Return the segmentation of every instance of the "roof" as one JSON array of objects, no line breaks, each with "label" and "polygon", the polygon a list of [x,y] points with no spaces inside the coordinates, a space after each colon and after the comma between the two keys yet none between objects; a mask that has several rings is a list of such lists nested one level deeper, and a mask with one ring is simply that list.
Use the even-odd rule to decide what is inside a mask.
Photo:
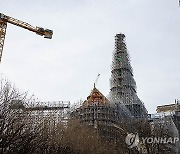
[{"label": "roof", "polygon": [[83,104],[83,106],[92,105],[99,105],[97,106],[102,105],[106,105],[110,106],[110,101],[97,89],[94,85],[94,87],[90,94],[87,98],[87,99]]},{"label": "roof", "polygon": [[157,106],[157,110],[156,108],[157,113],[164,112],[173,111],[177,111],[179,109],[179,105],[177,104],[169,104],[167,105]]}]

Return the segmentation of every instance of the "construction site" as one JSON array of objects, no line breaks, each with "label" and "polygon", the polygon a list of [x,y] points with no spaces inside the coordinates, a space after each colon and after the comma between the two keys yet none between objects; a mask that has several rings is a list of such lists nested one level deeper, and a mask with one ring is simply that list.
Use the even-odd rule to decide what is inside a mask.
[{"label": "construction site", "polygon": [[[165,132],[169,133],[164,135],[179,138],[179,114],[178,112],[179,104],[176,100],[175,104],[162,106],[157,106],[157,114],[148,114],[147,110],[142,102],[137,95],[136,88],[136,83],[133,77],[133,73],[131,65],[130,60],[125,41],[125,34],[116,34],[115,39],[115,48],[113,52],[112,62],[111,69],[110,88],[110,92],[107,98],[99,91],[95,85],[90,94],[85,101],[81,102],[78,104],[73,105],[70,117],[79,119],[81,123],[89,124],[88,125],[95,128],[97,132],[109,140],[113,140],[117,141],[119,136],[119,132],[117,132],[117,128],[124,132],[123,127],[125,121],[129,121],[128,128],[126,129],[133,128],[131,124],[138,121],[147,121],[151,127],[153,135],[155,135],[157,130],[154,130],[154,127],[160,127]],[[168,145],[164,146],[162,151],[170,151],[170,153],[178,153],[179,149],[179,142],[170,146]],[[141,150],[138,152],[147,153],[147,148],[143,147],[140,147]],[[170,115],[165,114],[167,111],[171,113]],[[147,129],[147,127],[141,129]]]},{"label": "construction site", "polygon": [[110,90],[109,98],[106,98],[97,88],[94,82],[94,87],[90,94],[85,101],[78,105],[74,105],[71,116],[79,118],[81,122],[84,122],[97,128],[99,127],[104,129],[108,128],[112,128],[116,126],[120,122],[122,122],[125,118],[125,120],[133,118],[136,119],[142,119],[142,118],[146,119],[148,114],[146,109],[143,103],[138,97],[136,93],[136,85],[135,81],[133,77],[132,67],[131,67],[129,55],[126,47],[125,40],[125,34],[117,34],[115,37],[115,49],[113,52],[112,63],[111,67]]},{"label": "construction site", "polygon": [[[152,137],[156,138],[174,138],[179,139],[180,133],[180,101],[176,99],[174,103],[166,105],[157,106],[156,114],[149,114],[144,103],[138,96],[136,84],[131,64],[130,55],[126,43],[126,36],[122,33],[117,33],[114,39],[114,49],[112,52],[112,60],[110,68],[109,85],[110,85],[108,94],[103,94],[97,85],[97,80],[100,75],[99,73],[96,80],[92,85],[92,89],[89,89],[90,93],[83,99],[76,103],[68,101],[36,101],[33,97],[27,98],[27,93],[21,93],[7,82],[1,81],[0,100],[0,153],[5,154],[26,154],[36,154],[40,153],[45,154],[54,153],[61,154],[79,154],[83,153],[92,154],[96,153],[101,154],[107,153],[112,154],[167,154],[180,154],[180,148],[179,140],[174,143],[156,143],[148,144],[144,143],[144,138]],[[25,22],[6,15],[0,12],[0,64],[3,57],[3,50],[6,34],[7,24],[12,24],[18,27],[25,29],[48,39],[52,39],[53,31],[48,29],[37,26],[33,26]]]},{"label": "construction site", "polygon": [[[79,129],[87,126],[94,131],[96,137],[100,137],[100,143],[108,142],[109,144],[113,144],[116,152],[129,153],[134,153],[138,152],[146,154],[150,147],[145,147],[141,143],[134,148],[128,149],[125,141],[128,132],[139,131],[143,130],[146,132],[156,136],[155,128],[162,129],[166,132],[165,136],[179,137],[179,101],[176,101],[175,104],[160,106],[157,107],[157,114],[149,114],[144,104],[137,95],[136,84],[133,74],[133,70],[130,61],[130,57],[126,45],[124,34],[120,33],[115,35],[115,47],[112,55],[112,59],[110,83],[109,95],[107,97],[96,87],[99,74],[98,75],[92,90],[85,100],[72,104],[68,101],[60,101],[46,102],[36,101],[25,103],[20,99],[12,99],[9,103],[9,107],[11,111],[9,115],[3,115],[3,109],[1,112],[0,120],[3,121],[5,116],[9,116],[9,119],[14,118],[18,119],[16,124],[21,125],[26,123],[26,127],[22,129],[25,130],[30,127],[32,132],[36,131],[38,127],[45,129],[47,134],[45,134],[40,131],[41,137],[45,138],[52,137],[52,133],[61,134],[59,128],[67,129],[72,120],[78,119],[80,127]],[[179,150],[179,144],[174,144],[172,145],[163,145],[161,151],[169,151],[177,154]],[[1,57],[3,46],[1,43]],[[167,116],[166,112],[172,113]],[[153,153],[158,151],[156,148]],[[2,108],[7,105],[3,104]],[[163,122],[163,127],[161,126]]]},{"label": "construction site", "polygon": [[[111,69],[110,89],[109,98],[104,97],[96,88],[95,85],[91,95],[88,97],[87,101],[83,102],[81,109],[85,107],[90,113],[82,117],[86,119],[89,117],[91,120],[92,116],[97,114],[91,113],[90,110],[96,111],[95,107],[100,107],[97,112],[101,112],[101,108],[103,113],[101,116],[97,116],[97,118],[90,122],[96,125],[99,118],[104,118],[104,120],[108,117],[109,121],[119,121],[119,117],[123,118],[128,117],[138,118],[147,117],[147,111],[142,101],[138,97],[136,93],[136,85],[135,81],[133,77],[132,67],[131,67],[129,55],[126,47],[125,38],[125,34],[117,34],[115,37],[115,48],[113,54]],[[41,35],[45,38],[51,39],[53,34],[53,30],[46,29],[39,27],[34,27],[27,23],[11,17],[0,13],[0,23],[1,21],[0,28],[1,35],[0,42],[0,61],[1,61],[6,32],[7,24],[8,23],[15,25],[36,33],[36,34]],[[65,110],[64,104],[58,107],[54,106],[50,106],[55,104],[50,102],[48,105],[41,105],[39,106],[26,108],[26,110],[33,111],[54,110],[52,111],[60,110]],[[81,113],[85,111],[81,111]]]}]

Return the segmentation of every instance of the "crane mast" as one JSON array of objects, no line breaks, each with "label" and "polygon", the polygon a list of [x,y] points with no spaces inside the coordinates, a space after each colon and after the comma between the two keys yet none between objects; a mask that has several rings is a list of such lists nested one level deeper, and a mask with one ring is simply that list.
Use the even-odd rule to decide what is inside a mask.
[{"label": "crane mast", "polygon": [[2,22],[0,19],[0,63],[1,61],[2,54],[4,43],[5,37],[7,25],[7,22]]},{"label": "crane mast", "polygon": [[10,23],[17,26],[21,27],[30,31],[34,32],[39,35],[44,36],[44,38],[46,38],[51,39],[53,34],[53,31],[48,29],[45,29],[41,27],[34,27],[31,25],[27,23],[11,17],[3,14],[1,12],[0,15],[0,63],[1,61],[3,49],[5,38],[6,33],[7,23]]}]

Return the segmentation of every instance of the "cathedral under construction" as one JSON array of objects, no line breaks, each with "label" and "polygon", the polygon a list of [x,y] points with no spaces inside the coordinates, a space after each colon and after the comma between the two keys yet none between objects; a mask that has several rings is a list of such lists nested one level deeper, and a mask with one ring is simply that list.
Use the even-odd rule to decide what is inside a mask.
[{"label": "cathedral under construction", "polygon": [[[105,126],[109,127],[108,134],[114,135],[112,134],[113,130],[116,126],[122,119],[143,118],[147,118],[147,111],[144,105],[137,95],[136,88],[136,84],[134,79],[129,57],[125,42],[125,34],[117,34],[115,37],[115,49],[113,53],[113,57],[110,84],[110,93],[108,99],[94,86],[94,87],[90,94],[84,102],[72,111],[71,116],[79,119],[81,123],[86,123],[99,129],[102,131],[104,131]],[[107,128],[106,133],[107,135]]]}]

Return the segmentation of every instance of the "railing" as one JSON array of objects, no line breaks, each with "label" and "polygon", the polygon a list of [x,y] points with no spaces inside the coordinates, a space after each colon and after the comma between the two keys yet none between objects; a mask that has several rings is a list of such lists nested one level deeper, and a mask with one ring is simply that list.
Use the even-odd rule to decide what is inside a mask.
[{"label": "railing", "polygon": [[62,110],[66,108],[70,108],[70,102],[68,101],[54,101],[50,102],[39,102],[36,104],[32,106],[24,108],[26,109],[24,110],[30,111],[43,110],[41,111],[48,110]]}]

